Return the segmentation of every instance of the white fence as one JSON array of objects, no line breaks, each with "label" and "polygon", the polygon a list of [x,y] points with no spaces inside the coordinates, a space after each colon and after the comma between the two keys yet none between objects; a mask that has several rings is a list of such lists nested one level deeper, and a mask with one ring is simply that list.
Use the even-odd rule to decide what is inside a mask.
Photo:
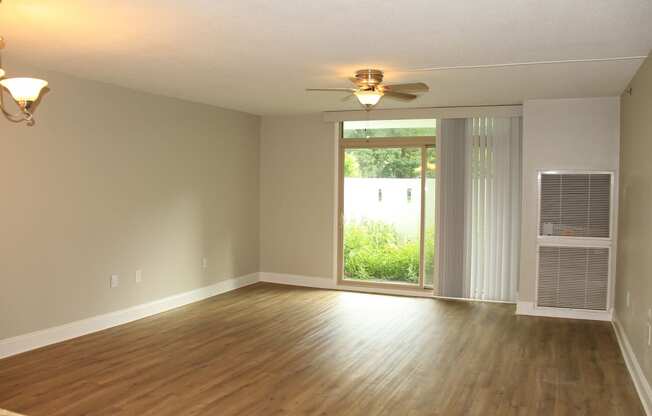
[{"label": "white fence", "polygon": [[[381,221],[385,223],[394,225],[399,233],[410,239],[418,239],[419,233],[421,198],[420,191],[420,179],[372,178],[345,178],[344,187],[344,222],[360,222],[366,220]],[[434,219],[435,199],[435,179],[426,179],[426,215],[430,224]]]}]

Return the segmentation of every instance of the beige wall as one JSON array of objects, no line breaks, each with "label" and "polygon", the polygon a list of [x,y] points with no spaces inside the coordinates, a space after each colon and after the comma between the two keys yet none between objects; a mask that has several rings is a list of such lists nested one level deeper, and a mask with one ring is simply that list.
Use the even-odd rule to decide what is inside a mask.
[{"label": "beige wall", "polygon": [[[261,140],[261,272],[333,278],[336,253],[334,248],[335,200],[335,128],[333,123],[324,123],[320,115],[293,117],[263,117]],[[522,222],[521,274],[519,282],[519,301],[534,302],[536,274],[536,236],[537,172],[541,169],[576,169],[617,171],[619,148],[619,101],[617,97],[601,98],[546,100],[530,100],[524,104],[523,185],[524,204]]]},{"label": "beige wall", "polygon": [[[652,380],[652,349],[647,345],[648,331],[648,311],[652,306],[652,223],[649,218],[652,211],[652,101],[652,58],[648,57],[630,84],[633,92],[631,96],[625,93],[621,98],[621,182],[619,232],[619,246],[617,268],[616,295],[616,315],[626,334],[641,366],[648,380]],[[626,302],[627,293],[630,293],[630,307]]]},{"label": "beige wall", "polygon": [[619,164],[619,101],[617,97],[602,98],[563,99],[547,100],[529,100],[524,103],[523,114],[523,194],[521,237],[521,263],[519,285],[519,302],[533,302],[535,298],[536,272],[536,256],[538,201],[538,172],[542,170],[600,170],[617,172]]},{"label": "beige wall", "polygon": [[[25,71],[45,75],[53,88],[37,111],[38,125],[32,129],[0,120],[0,319],[0,339],[105,313],[208,285],[222,280],[259,271],[259,118],[251,115],[147,94],[52,73]],[[121,287],[109,289],[109,280],[112,273],[121,275]],[[135,284],[136,269],[143,269],[143,283]],[[202,270],[202,257],[208,258],[208,269]]]},{"label": "beige wall", "polygon": [[321,115],[290,117],[263,117],[261,136],[261,201],[260,213],[261,235],[261,272],[277,273],[328,278],[334,277],[335,252],[334,247],[336,155],[335,124],[323,122]]}]

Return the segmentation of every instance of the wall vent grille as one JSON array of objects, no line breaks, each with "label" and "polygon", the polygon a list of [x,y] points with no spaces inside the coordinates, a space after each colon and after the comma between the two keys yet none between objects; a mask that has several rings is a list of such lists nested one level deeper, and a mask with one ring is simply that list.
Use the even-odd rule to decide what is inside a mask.
[{"label": "wall vent grille", "polygon": [[610,238],[610,228],[611,174],[541,174],[541,204],[539,230],[539,235],[546,236],[575,237]]},{"label": "wall vent grille", "polygon": [[610,261],[612,254],[612,229],[611,225],[613,189],[613,174],[606,172],[542,172],[539,177],[540,191],[538,250],[537,295],[537,307],[548,307],[604,311],[609,309],[611,273]]},{"label": "wall vent grille", "polygon": [[580,309],[607,310],[607,303],[610,249],[598,247],[539,246],[539,253],[538,306]]}]

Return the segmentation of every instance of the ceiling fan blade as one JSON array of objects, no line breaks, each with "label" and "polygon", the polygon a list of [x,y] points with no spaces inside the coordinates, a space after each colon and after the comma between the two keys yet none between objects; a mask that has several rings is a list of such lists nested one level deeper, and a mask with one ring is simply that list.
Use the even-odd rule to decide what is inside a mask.
[{"label": "ceiling fan blade", "polygon": [[382,86],[387,90],[397,92],[428,92],[429,88],[427,84],[420,82],[416,83],[411,83],[387,85]]},{"label": "ceiling fan blade", "polygon": [[351,92],[351,93],[356,91],[356,89],[350,88],[307,88],[306,91],[320,91],[339,92]]},{"label": "ceiling fan blade", "polygon": [[405,101],[410,101],[415,99],[418,97],[417,95],[399,92],[389,91],[386,90],[384,93],[384,97]]},{"label": "ceiling fan blade", "polygon": [[350,94],[348,95],[347,95],[341,99],[342,102],[346,102],[350,100],[353,96],[354,98],[354,94]]}]

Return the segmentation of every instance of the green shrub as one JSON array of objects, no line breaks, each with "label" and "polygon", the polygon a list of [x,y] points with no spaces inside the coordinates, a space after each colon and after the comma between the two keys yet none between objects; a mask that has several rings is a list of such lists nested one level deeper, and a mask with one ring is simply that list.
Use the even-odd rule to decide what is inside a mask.
[{"label": "green shrub", "polygon": [[[375,221],[364,221],[346,224],[344,232],[344,272],[347,277],[362,280],[381,280],[417,283],[419,272],[419,241],[408,240],[400,235],[393,225]],[[426,263],[434,258],[434,250],[429,246],[426,252]],[[434,238],[434,230],[429,230],[426,236]]]}]

